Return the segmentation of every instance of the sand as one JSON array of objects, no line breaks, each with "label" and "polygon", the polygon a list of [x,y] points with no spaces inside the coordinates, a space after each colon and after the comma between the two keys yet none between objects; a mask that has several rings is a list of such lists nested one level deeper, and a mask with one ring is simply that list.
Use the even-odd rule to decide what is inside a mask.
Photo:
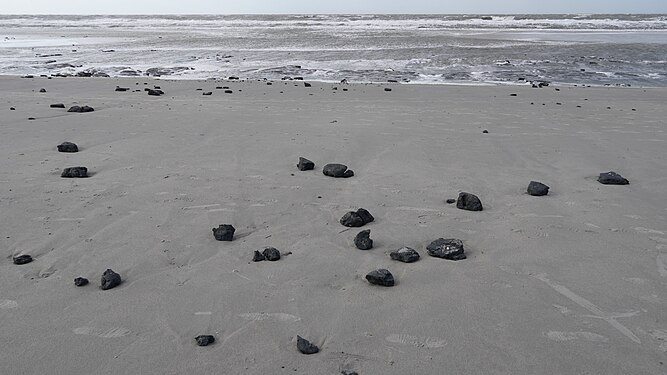
[{"label": "sand", "polygon": [[[555,87],[384,85],[314,83],[309,89],[300,82],[218,82],[88,78],[26,79],[4,77],[0,79],[0,182],[0,252],[0,359],[3,374],[336,374],[348,369],[363,374],[654,374],[667,372],[667,142],[666,89]],[[427,256],[425,246],[439,237],[463,239],[468,259],[456,262]],[[337,222],[344,213],[363,206],[376,220],[362,228],[345,228]],[[478,195],[485,207],[483,212],[464,211],[444,202],[462,191]],[[379,267],[391,270],[397,282],[391,289],[370,285],[363,276]],[[270,245],[289,255],[276,262],[251,262],[253,251]],[[327,177],[320,172],[326,163],[345,163],[356,175],[346,180]],[[416,248],[422,259],[410,265],[393,261],[387,254],[404,246]],[[122,275],[123,283],[112,290],[100,290],[100,276],[108,267]],[[233,242],[216,242],[210,228],[232,223],[237,230]],[[597,174],[613,170],[631,181],[627,186],[600,185]],[[353,247],[354,235],[369,228],[375,248],[364,252]],[[320,353],[306,356],[296,351],[297,334],[320,346]],[[91,178],[61,179],[60,172],[70,166],[87,166]],[[525,190],[532,179],[552,187],[547,197],[530,197]],[[55,103],[94,107],[92,113],[72,113],[48,107]],[[78,144],[80,153],[57,153],[56,146],[65,140]],[[315,162],[315,170],[302,172],[295,167],[300,155]],[[21,266],[12,264],[12,255],[31,254],[36,260]],[[198,348],[195,336],[214,334],[215,344]],[[159,84],[165,96],[147,96],[143,88]],[[92,284],[76,288],[73,279],[86,276]],[[116,85],[142,91],[114,92]],[[233,93],[226,94],[215,86],[229,86]]]}]

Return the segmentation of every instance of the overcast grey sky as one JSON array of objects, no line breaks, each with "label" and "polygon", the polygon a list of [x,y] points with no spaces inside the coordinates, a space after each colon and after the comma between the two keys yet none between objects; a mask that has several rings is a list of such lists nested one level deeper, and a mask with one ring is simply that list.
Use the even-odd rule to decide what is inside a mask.
[{"label": "overcast grey sky", "polygon": [[0,0],[0,14],[251,14],[262,14],[285,13],[291,14],[336,13],[465,13],[479,13],[483,14],[514,13],[667,13],[667,0],[512,0],[186,0],[14,0]]}]

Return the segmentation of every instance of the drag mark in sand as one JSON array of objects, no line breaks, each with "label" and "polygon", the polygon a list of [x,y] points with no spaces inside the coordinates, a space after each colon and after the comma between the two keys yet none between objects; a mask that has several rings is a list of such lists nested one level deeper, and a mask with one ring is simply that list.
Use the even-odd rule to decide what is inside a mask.
[{"label": "drag mark in sand", "polygon": [[399,344],[408,345],[420,348],[428,348],[428,349],[445,347],[447,341],[439,338],[427,337],[419,337],[403,334],[393,334],[386,337],[386,341],[393,343]]},{"label": "drag mark in sand", "polygon": [[546,274],[533,275],[533,277],[545,283],[551,287],[556,291],[593,314],[589,317],[601,319],[605,321],[634,342],[640,344],[641,340],[631,331],[616,320],[618,318],[632,316],[637,313],[621,314],[612,315],[604,312],[598,307],[589,301],[573,292],[565,287],[557,284],[548,279]]},{"label": "drag mark in sand", "polygon": [[18,307],[18,303],[17,302],[12,300],[4,299],[5,300],[0,300],[0,309],[3,310],[8,309],[12,309]]},{"label": "drag mark in sand", "polygon": [[207,205],[188,206],[180,208],[183,210],[201,209],[205,209],[209,208],[218,207],[221,205],[219,204],[209,204]]},{"label": "drag mark in sand", "polygon": [[243,319],[249,321],[259,321],[270,320],[284,322],[296,322],[301,320],[301,318],[290,314],[282,313],[268,313],[261,312],[257,313],[247,313],[238,315]]},{"label": "drag mark in sand", "polygon": [[575,340],[580,340],[578,339],[594,342],[608,342],[609,340],[607,337],[590,332],[570,332],[551,331],[543,334],[549,339],[555,341],[563,342]]},{"label": "drag mark in sand", "polygon": [[132,332],[127,329],[120,327],[116,327],[108,329],[103,329],[92,327],[85,326],[83,327],[76,328],[72,331],[78,335],[85,335],[96,336],[102,338],[117,338],[126,336]]}]

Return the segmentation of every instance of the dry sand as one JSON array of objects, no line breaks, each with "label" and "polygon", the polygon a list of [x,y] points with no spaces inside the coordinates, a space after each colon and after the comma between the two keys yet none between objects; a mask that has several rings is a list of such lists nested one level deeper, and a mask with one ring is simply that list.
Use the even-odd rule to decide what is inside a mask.
[{"label": "dry sand", "polygon": [[[0,359],[3,374],[336,374],[345,369],[364,374],[655,374],[667,372],[667,119],[666,89],[564,87],[560,88],[387,85],[335,85],[315,82],[310,89],[300,83],[158,81],[143,79],[24,79],[4,77],[0,79],[1,192]],[[352,239],[360,229],[345,230],[337,221],[347,210],[366,207],[377,219],[367,226],[376,245],[371,251],[355,250]],[[468,260],[455,262],[429,257],[424,247],[439,236],[464,239]],[[462,211],[444,202],[461,191],[478,194],[486,208],[481,212]],[[375,268],[388,268],[398,280],[393,289],[369,285],[363,276]],[[253,251],[269,245],[291,254],[276,262],[251,263]],[[332,179],[321,174],[324,163],[344,163],[356,172],[352,179]],[[423,258],[409,265],[390,260],[388,253],[403,246],[414,247]],[[99,278],[107,267],[119,273],[125,282],[113,290],[99,290]],[[605,186],[595,181],[598,173],[612,170],[631,180],[628,186]],[[237,228],[234,242],[216,242],[210,229],[226,222]],[[62,179],[59,172],[69,166],[87,166],[92,175],[89,179]],[[321,352],[307,357],[296,350],[297,333],[321,347]],[[49,108],[52,103],[91,105],[96,112],[80,114]],[[552,187],[547,197],[531,197],[524,192],[531,179]],[[72,140],[82,149],[78,154],[57,153],[56,144]],[[295,167],[300,155],[315,161],[316,170],[301,173]],[[214,334],[216,344],[197,348],[195,335]],[[31,254],[36,260],[28,265],[12,265],[12,255]],[[158,84],[167,95],[148,97],[143,89]],[[77,289],[72,282],[78,275],[89,278],[92,284]],[[114,92],[116,85],[142,92]],[[215,86],[229,86],[235,93],[225,94]]]}]

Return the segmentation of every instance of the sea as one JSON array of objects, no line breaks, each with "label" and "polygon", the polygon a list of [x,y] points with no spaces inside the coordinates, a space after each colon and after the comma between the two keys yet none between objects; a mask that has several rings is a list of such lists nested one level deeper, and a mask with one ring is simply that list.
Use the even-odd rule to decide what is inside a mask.
[{"label": "sea", "polygon": [[529,84],[536,81],[572,85],[667,87],[667,14],[552,14],[547,15],[167,15],[105,15],[83,16],[29,15],[0,15],[0,75],[112,76],[151,76],[172,79],[214,79],[236,77],[243,79],[299,79],[330,82],[384,82],[391,81],[426,84]]}]

